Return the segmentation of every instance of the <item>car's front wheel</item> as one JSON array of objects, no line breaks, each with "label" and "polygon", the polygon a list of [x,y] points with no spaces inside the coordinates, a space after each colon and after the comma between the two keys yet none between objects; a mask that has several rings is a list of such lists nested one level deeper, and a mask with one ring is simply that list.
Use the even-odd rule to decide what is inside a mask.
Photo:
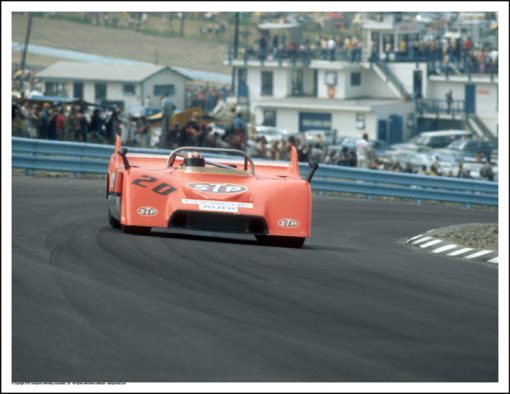
[{"label": "car's front wheel", "polygon": [[108,221],[112,228],[116,229],[120,229],[121,227],[121,225],[119,221],[112,216],[109,210],[108,211]]}]

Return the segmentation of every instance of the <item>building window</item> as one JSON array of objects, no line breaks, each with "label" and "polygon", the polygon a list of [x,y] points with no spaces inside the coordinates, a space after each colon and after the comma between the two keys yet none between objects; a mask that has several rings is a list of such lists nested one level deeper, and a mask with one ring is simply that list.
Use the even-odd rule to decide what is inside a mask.
[{"label": "building window", "polygon": [[352,72],[351,75],[351,86],[360,86],[361,84],[361,73],[359,72]]},{"label": "building window", "polygon": [[303,82],[304,76],[303,71],[304,70],[301,69],[297,70],[293,70],[292,73],[292,90],[291,95],[294,96],[302,96],[303,94]]},{"label": "building window", "polygon": [[107,94],[107,85],[104,83],[96,83],[95,86],[95,98],[96,102],[103,101],[101,100],[106,100]]},{"label": "building window", "polygon": [[60,82],[45,82],[45,95],[52,96],[65,96],[65,93],[64,84]]},{"label": "building window", "polygon": [[356,113],[356,128],[360,130],[361,130],[365,129],[365,114],[362,114],[358,113],[357,115]]},{"label": "building window", "polygon": [[83,99],[84,95],[83,96],[83,91],[84,87],[82,82],[74,82],[73,85],[73,97],[76,98]]},{"label": "building window", "polygon": [[262,71],[261,74],[261,95],[264,96],[272,96],[273,94],[273,72],[269,71]]},{"label": "building window", "polygon": [[276,110],[263,110],[263,123],[261,123],[265,126],[271,126],[276,127]]},{"label": "building window", "polygon": [[249,97],[248,96],[247,74],[247,69],[243,68],[239,68],[238,70],[237,68],[238,78],[238,82],[237,93],[238,97],[245,98]]},{"label": "building window", "polygon": [[173,84],[167,84],[165,85],[154,85],[153,95],[156,96],[163,96],[161,95],[167,94],[170,96],[175,95],[175,85]]},{"label": "building window", "polygon": [[337,82],[337,73],[335,72],[326,72],[325,75],[325,81],[326,85],[331,85],[336,86]]},{"label": "building window", "polygon": [[135,85],[133,84],[124,84],[123,87],[123,91],[124,95],[135,95]]}]

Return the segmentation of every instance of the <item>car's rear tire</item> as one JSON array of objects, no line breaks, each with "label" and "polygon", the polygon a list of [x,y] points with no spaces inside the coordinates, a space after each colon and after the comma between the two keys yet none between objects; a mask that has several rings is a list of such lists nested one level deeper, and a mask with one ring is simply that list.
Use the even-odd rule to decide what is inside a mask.
[{"label": "car's rear tire", "polygon": [[122,225],[122,228],[125,233],[133,234],[138,235],[146,235],[150,233],[151,227],[139,226],[128,226]]},{"label": "car's rear tire", "polygon": [[301,248],[303,245],[306,239],[305,237],[295,237],[279,236],[259,235],[255,235],[256,239],[262,244],[265,245],[285,247],[296,248]]}]

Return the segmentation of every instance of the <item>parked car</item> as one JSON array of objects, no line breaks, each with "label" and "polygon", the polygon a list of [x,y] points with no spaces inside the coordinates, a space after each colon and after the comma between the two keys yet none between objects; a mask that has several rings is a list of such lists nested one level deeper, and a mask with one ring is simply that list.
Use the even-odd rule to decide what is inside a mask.
[{"label": "parked car", "polygon": [[476,157],[478,154],[482,156],[482,158],[491,156],[492,151],[498,147],[497,144],[492,142],[483,140],[467,139],[460,139],[453,142],[446,147],[443,151],[447,153],[455,154],[462,158],[467,157]]},{"label": "parked car", "polygon": [[334,139],[333,135],[330,131],[318,130],[309,130],[304,132],[304,142],[308,144],[313,144],[317,143],[322,142],[327,145],[332,144]]},{"label": "parked car", "polygon": [[463,138],[470,138],[474,135],[471,131],[458,130],[444,130],[440,131],[423,132],[404,143],[394,144],[390,147],[394,150],[404,151],[425,152],[429,151],[431,149],[440,148],[444,148],[454,141]]},{"label": "parked car", "polygon": [[138,117],[143,116],[148,117],[157,114],[161,112],[161,109],[158,107],[151,107],[135,104],[131,104],[133,105],[128,105],[125,112],[133,116]]},{"label": "parked car", "polygon": [[295,134],[283,129],[279,129],[275,127],[271,126],[256,126],[255,129],[257,137],[264,137],[268,144],[275,140],[282,141],[288,139],[289,136]]},{"label": "parked car", "polygon": [[[390,145],[384,141],[380,140],[372,140],[368,139],[368,144],[371,151],[378,157],[383,155],[390,150]],[[356,150],[356,144],[359,138],[351,137],[343,137],[339,139],[337,144],[342,147],[346,146],[351,150],[355,152]]]}]

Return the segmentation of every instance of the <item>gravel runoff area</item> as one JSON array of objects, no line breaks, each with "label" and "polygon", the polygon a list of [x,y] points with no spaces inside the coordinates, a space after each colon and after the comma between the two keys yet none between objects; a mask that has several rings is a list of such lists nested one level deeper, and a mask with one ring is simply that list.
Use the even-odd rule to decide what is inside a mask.
[{"label": "gravel runoff area", "polygon": [[498,250],[498,224],[489,224],[473,223],[471,224],[455,225],[429,231],[426,235],[431,235],[444,241],[449,241],[466,247],[470,247],[474,249],[494,250]]}]

